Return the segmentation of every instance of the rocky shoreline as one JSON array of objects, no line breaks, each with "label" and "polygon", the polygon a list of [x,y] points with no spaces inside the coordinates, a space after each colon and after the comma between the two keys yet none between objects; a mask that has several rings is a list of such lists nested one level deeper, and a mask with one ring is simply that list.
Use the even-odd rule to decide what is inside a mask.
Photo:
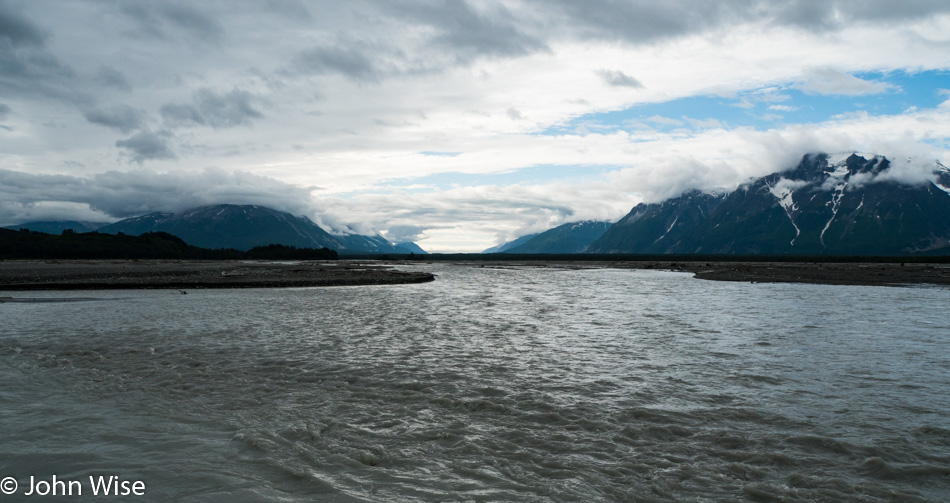
[{"label": "rocky shoreline", "polygon": [[60,261],[0,261],[0,290],[15,291],[46,290],[186,289],[232,288],[266,288],[382,285],[421,283],[435,280],[431,273],[400,271],[388,266],[330,261],[321,262],[180,261],[160,260],[152,261],[64,260]]}]

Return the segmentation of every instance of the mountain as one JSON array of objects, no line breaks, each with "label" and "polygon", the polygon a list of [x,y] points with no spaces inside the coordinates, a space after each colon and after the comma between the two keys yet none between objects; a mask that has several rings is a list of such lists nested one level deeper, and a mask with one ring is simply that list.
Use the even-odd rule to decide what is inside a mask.
[{"label": "mountain", "polygon": [[38,221],[34,222],[29,222],[17,225],[3,227],[6,229],[17,230],[24,228],[34,231],[50,234],[60,234],[65,230],[72,230],[79,233],[90,232],[108,224],[108,222],[91,222],[69,221]]},{"label": "mountain", "polygon": [[487,249],[481,252],[486,254],[493,253],[502,253],[526,243],[531,239],[537,236],[539,233],[534,233],[525,235],[515,239]]},{"label": "mountain", "polygon": [[383,253],[404,253],[380,236],[332,235],[305,217],[297,217],[287,213],[260,206],[223,204],[196,208],[179,213],[153,213],[120,221],[97,229],[102,233],[138,235],[147,232],[166,232],[179,237],[189,244],[208,249],[230,248],[248,250],[256,246],[278,244],[303,248],[329,248],[342,254]]},{"label": "mountain", "polygon": [[675,253],[693,253],[700,244],[696,232],[704,227],[713,213],[723,200],[725,195],[707,194],[696,191],[690,191],[678,197],[656,204],[639,204],[627,215],[605,232],[603,236],[593,242],[587,251],[591,253],[641,253],[652,254]]},{"label": "mountain", "polygon": [[413,253],[419,255],[426,255],[429,253],[413,242],[401,242],[394,245],[399,253],[406,253],[404,254]]},{"label": "mountain", "polygon": [[610,226],[610,222],[594,221],[581,221],[562,225],[536,235],[522,244],[508,249],[504,253],[519,254],[571,254],[584,252],[590,244],[603,235]]},{"label": "mountain", "polygon": [[805,156],[795,168],[753,180],[730,193],[718,195],[690,192],[661,203],[638,205],[587,249],[592,253],[649,253],[890,255],[950,252],[950,170],[937,162],[934,172],[936,181],[908,185],[888,176],[891,162],[881,156],[838,155],[817,154]]}]

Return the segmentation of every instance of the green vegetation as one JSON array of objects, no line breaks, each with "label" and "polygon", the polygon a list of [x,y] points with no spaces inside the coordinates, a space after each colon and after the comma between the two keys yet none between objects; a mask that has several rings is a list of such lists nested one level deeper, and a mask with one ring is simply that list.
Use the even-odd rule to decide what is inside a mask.
[{"label": "green vegetation", "polygon": [[22,229],[18,231],[0,229],[0,259],[158,259],[213,260],[255,259],[272,260],[337,260],[337,252],[329,249],[297,248],[292,246],[276,245],[257,247],[247,251],[228,249],[205,249],[189,245],[182,239],[164,232],[148,232],[138,236],[104,234],[96,232],[78,233],[67,229],[60,236]]}]

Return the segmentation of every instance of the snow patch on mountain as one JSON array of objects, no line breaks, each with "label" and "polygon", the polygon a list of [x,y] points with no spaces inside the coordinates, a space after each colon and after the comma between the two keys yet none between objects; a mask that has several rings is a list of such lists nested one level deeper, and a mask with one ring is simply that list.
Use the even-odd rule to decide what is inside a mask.
[{"label": "snow patch on mountain", "polygon": [[800,180],[792,180],[782,177],[773,185],[769,185],[769,191],[778,201],[785,211],[785,212],[796,231],[796,236],[791,240],[790,245],[794,246],[795,240],[800,236],[801,232],[795,221],[793,213],[798,209],[794,201],[793,195],[795,190],[809,185],[808,182]]},{"label": "snow patch on mountain", "polygon": [[[841,200],[844,195],[844,190],[847,184],[843,183],[835,186],[835,193],[832,197],[832,199],[826,206],[830,204],[832,207],[832,215],[825,225],[820,234],[819,239],[823,247],[825,246],[824,240],[824,236],[830,226],[837,215],[840,206]],[[862,198],[862,206],[863,204],[863,196]]]},{"label": "snow patch on mountain", "polygon": [[854,155],[854,152],[841,152],[837,153],[829,154],[828,155],[826,160],[829,167],[837,167],[844,166],[848,158],[852,155]]}]

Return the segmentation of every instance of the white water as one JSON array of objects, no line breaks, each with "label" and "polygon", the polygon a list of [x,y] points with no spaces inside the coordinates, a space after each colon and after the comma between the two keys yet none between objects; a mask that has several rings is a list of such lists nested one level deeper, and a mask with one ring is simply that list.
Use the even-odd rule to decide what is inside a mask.
[{"label": "white water", "polygon": [[147,482],[147,501],[946,501],[950,494],[950,327],[944,306],[950,305],[950,289],[725,283],[698,281],[685,274],[652,271],[432,266],[440,279],[423,285],[313,289],[174,291],[2,293],[20,297],[100,297],[92,302],[0,304],[0,476],[77,478],[110,473]]}]

